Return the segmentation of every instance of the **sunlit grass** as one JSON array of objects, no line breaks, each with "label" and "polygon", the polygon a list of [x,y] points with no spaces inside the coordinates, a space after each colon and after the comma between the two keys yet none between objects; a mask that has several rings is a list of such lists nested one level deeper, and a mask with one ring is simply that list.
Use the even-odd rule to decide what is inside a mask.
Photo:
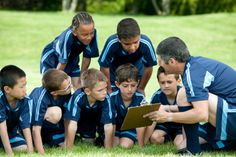
[{"label": "sunlit grass", "polygon": [[[186,42],[192,55],[199,55],[209,57],[223,62],[231,66],[236,70],[236,19],[236,13],[230,14],[222,13],[220,14],[197,15],[191,16],[172,16],[168,17],[148,16],[133,16],[138,22],[141,28],[141,32],[149,36],[155,49],[160,41],[170,36],[178,36]],[[50,42],[67,27],[71,24],[72,13],[52,12],[20,12],[0,11],[0,68],[8,64],[14,64],[19,66],[26,71],[28,80],[28,94],[35,87],[41,85],[39,70],[39,62],[41,53],[44,46]],[[47,156],[107,156],[126,156],[130,157],[137,156],[155,156],[159,155],[166,156],[176,156],[174,147],[170,144],[158,146],[148,146],[142,149],[137,146],[129,150],[125,150],[120,148],[116,148],[111,150],[107,150],[87,145],[81,144],[69,151],[54,148],[54,149],[47,149]],[[99,50],[101,51],[108,36],[116,32],[116,24],[127,15],[102,15],[94,14],[93,16],[98,33]],[[149,100],[154,91],[158,89],[158,85],[156,79],[156,66],[150,81],[146,89],[147,100]],[[203,156],[233,156],[234,152],[221,152],[219,153],[207,153]],[[97,61],[98,58],[93,59],[91,67],[99,68]],[[37,156],[37,154],[30,155],[16,154],[20,156]],[[0,151],[0,156],[4,156],[4,150]]]}]

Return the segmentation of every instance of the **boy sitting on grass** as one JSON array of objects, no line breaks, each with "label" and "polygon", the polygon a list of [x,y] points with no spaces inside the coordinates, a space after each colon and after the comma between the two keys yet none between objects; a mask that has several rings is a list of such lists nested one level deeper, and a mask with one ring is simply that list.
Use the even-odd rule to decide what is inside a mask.
[{"label": "boy sitting on grass", "polygon": [[[182,87],[178,86],[179,79],[179,75],[175,74],[165,74],[163,67],[159,67],[158,70],[157,74],[157,78],[160,88],[160,89],[156,91],[153,95],[151,99],[151,103],[160,103],[165,106],[165,110],[168,112],[176,112],[178,111],[178,107],[176,103],[176,99],[178,91]],[[147,130],[145,134],[145,144],[150,138],[150,142],[153,144],[163,144],[165,141],[172,140],[177,148],[183,140],[182,131],[182,124],[170,122],[156,124],[158,123],[154,122],[151,126],[147,127]]]},{"label": "boy sitting on grass", "polygon": [[[0,138],[1,136],[0,143],[0,147],[4,147],[5,150],[8,155],[13,155],[13,150],[20,151],[25,150],[29,153],[33,153],[33,148],[31,132],[30,128],[31,116],[31,110],[32,102],[29,98],[25,97],[26,95],[26,75],[24,71],[16,66],[12,65],[7,65],[1,69],[0,74],[0,88],[1,86],[0,95]],[[21,135],[22,131],[24,136]]]},{"label": "boy sitting on grass", "polygon": [[[112,108],[110,101],[110,97],[107,94],[107,79],[103,73],[96,69],[91,68],[91,69],[84,71],[81,76],[81,84],[84,89],[78,89],[72,96],[67,108],[65,115],[65,129],[66,133],[65,142],[67,148],[71,148],[73,145],[76,133],[78,132],[82,141],[96,143],[100,140],[100,144],[104,144],[105,148],[112,148],[113,128],[112,121],[113,123],[114,119]],[[98,137],[96,140],[96,133],[98,133]]]},{"label": "boy sitting on grass", "polygon": [[116,91],[111,94],[111,101],[115,108],[116,114],[116,127],[114,140],[114,146],[119,145],[124,148],[128,148],[132,147],[135,142],[138,138],[138,142],[139,146],[143,147],[144,143],[144,138],[143,140],[144,132],[144,128],[139,128],[121,131],[120,129],[125,117],[129,107],[139,106],[146,102],[144,95],[138,92],[137,93],[137,89],[139,81],[138,76],[138,72],[137,68],[133,65],[129,63],[128,64],[124,64],[118,67],[116,71],[116,86],[120,89]]}]

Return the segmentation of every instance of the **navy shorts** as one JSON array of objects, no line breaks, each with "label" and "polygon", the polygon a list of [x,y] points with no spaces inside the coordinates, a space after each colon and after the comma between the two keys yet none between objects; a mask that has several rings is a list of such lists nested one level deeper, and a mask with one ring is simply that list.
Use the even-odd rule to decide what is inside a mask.
[{"label": "navy shorts", "polygon": [[166,132],[165,141],[174,140],[176,136],[182,134],[182,124],[176,123],[170,123],[166,122],[168,123],[158,124],[156,125],[155,130],[164,130],[162,131]]},{"label": "navy shorts", "polygon": [[62,121],[59,121],[61,122],[57,124],[53,124],[47,121],[44,121],[43,124],[41,131],[42,140],[44,144],[46,144],[50,146],[59,146],[60,143],[64,142],[65,137],[63,123],[62,125]]},{"label": "navy shorts", "polygon": [[125,131],[117,130],[115,132],[115,136],[119,138],[123,138],[123,137],[131,139],[134,143],[137,141],[137,136],[136,129],[132,129],[128,130],[123,130]]},{"label": "navy shorts", "polygon": [[217,110],[216,117],[216,140],[236,140],[236,124],[235,122],[236,118],[236,104],[230,104],[228,103],[223,99],[219,97],[218,98]]},{"label": "navy shorts", "polygon": [[200,137],[207,141],[207,143],[209,143],[213,150],[235,150],[236,148],[236,144],[235,146],[236,140],[216,140],[216,128],[209,123],[204,123],[206,124],[200,124],[199,127],[198,132]]},{"label": "navy shorts", "polygon": [[[11,132],[9,133],[8,131],[9,140],[12,148],[17,147],[22,145],[26,145],[26,142],[24,138],[21,133],[17,132]],[[0,138],[0,147],[3,147],[3,144]]]}]

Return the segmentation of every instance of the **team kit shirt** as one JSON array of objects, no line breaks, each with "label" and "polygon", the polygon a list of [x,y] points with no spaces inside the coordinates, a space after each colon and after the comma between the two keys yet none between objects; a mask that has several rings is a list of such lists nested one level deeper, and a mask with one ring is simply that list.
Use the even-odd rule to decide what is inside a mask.
[{"label": "team kit shirt", "polygon": [[108,38],[106,42],[103,50],[98,62],[101,67],[110,68],[110,80],[112,85],[115,85],[115,71],[118,66],[128,63],[131,63],[137,67],[139,71],[139,78],[141,78],[143,73],[143,69],[145,65],[145,67],[150,67],[158,64],[157,63],[157,62],[155,53],[152,44],[150,40],[147,36],[143,35],[140,36],[140,44],[138,49],[134,53],[130,54],[125,51],[122,46],[116,34],[114,34]]},{"label": "team kit shirt", "polygon": [[[20,131],[27,128],[30,128],[32,111],[32,100],[27,97],[25,97],[22,99],[17,101],[16,106],[13,110],[13,107],[12,109],[6,98],[5,94],[0,90],[0,123],[6,121],[7,129],[9,135],[10,141],[10,143],[14,143],[16,142],[21,143],[22,141],[25,145],[25,141],[22,136],[17,135],[19,132]],[[12,137],[11,135],[16,135],[16,137]]]},{"label": "team kit shirt", "polygon": [[89,45],[84,45],[77,37],[73,35],[72,31],[72,27],[69,27],[57,37],[56,37],[54,41],[53,41],[44,48],[41,58],[40,65],[40,73],[42,74],[47,70],[51,68],[56,68],[58,64],[58,63],[65,64],[66,64],[66,66],[64,70],[67,74],[73,77],[74,76],[79,76],[80,74],[79,62],[80,58],[79,56],[83,51],[83,56],[87,58],[98,57],[99,55],[97,40],[97,36],[96,29],[94,29],[94,36]]},{"label": "team kit shirt", "polygon": [[87,96],[83,90],[79,89],[72,95],[72,96],[70,101],[67,107],[66,112],[64,116],[64,118],[68,120],[72,120],[78,122],[78,131],[81,135],[82,137],[87,138],[95,138],[96,128],[100,126],[101,127],[106,124],[112,123],[114,120],[113,109],[111,105],[110,98],[107,94],[106,97],[104,101],[98,101],[98,100],[92,105],[90,105],[88,101]]},{"label": "team kit shirt", "polygon": [[37,125],[42,126],[44,119],[44,118],[47,108],[51,107],[56,106],[60,107],[62,109],[62,113],[66,112],[65,111],[65,108],[67,105],[71,96],[71,94],[65,95],[66,96],[61,96],[57,99],[54,99],[52,95],[51,95],[49,91],[48,91],[43,87],[38,87],[33,90],[30,95],[30,98],[32,98],[34,103],[33,113],[32,122],[33,125]]},{"label": "team kit shirt", "polygon": [[126,107],[124,103],[121,95],[120,90],[118,90],[110,94],[111,97],[111,101],[114,106],[116,114],[116,130],[120,131],[120,129],[121,127],[128,110],[129,107],[133,107],[140,106],[142,104],[146,103],[146,99],[145,99],[144,95],[138,92],[135,92],[132,98],[132,100],[128,107]]},{"label": "team kit shirt", "polygon": [[[174,135],[173,137],[177,135],[177,134],[181,134],[182,132],[182,124],[170,122],[166,122],[166,123],[157,124],[155,129],[159,129],[163,130],[169,134],[170,134],[170,136]],[[167,97],[164,92],[160,91],[162,90],[160,89],[156,91],[151,98],[151,104],[157,103],[161,103],[163,105],[177,105],[176,99],[177,95],[176,94],[175,100],[173,104],[170,104],[167,98]],[[177,91],[179,91],[181,87],[179,86],[177,86]]]},{"label": "team kit shirt", "polygon": [[190,57],[185,66],[185,69],[182,77],[183,83],[185,87],[188,101],[191,102],[197,101],[208,100],[208,92],[212,93],[218,96],[218,102],[216,119],[216,139],[226,140],[229,139],[236,139],[235,133],[236,127],[234,123],[236,116],[236,71],[227,65],[218,61],[202,57]]}]

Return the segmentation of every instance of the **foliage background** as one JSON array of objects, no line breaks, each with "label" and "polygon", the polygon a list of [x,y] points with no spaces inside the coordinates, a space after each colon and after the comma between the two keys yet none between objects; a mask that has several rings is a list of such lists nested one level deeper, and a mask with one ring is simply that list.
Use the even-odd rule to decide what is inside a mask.
[{"label": "foliage background", "polygon": [[[156,14],[151,0],[78,0],[77,10],[83,10],[88,11],[94,13],[98,13],[113,14],[120,13],[139,14],[143,14],[154,15]],[[171,15],[179,15],[202,14],[207,13],[224,12],[236,12],[236,0],[170,0],[170,5]],[[62,9],[62,0],[0,0],[0,9],[20,10],[37,11],[58,11]],[[161,0],[155,0],[160,7],[161,4]],[[81,7],[81,5],[85,3],[86,5]]]}]

